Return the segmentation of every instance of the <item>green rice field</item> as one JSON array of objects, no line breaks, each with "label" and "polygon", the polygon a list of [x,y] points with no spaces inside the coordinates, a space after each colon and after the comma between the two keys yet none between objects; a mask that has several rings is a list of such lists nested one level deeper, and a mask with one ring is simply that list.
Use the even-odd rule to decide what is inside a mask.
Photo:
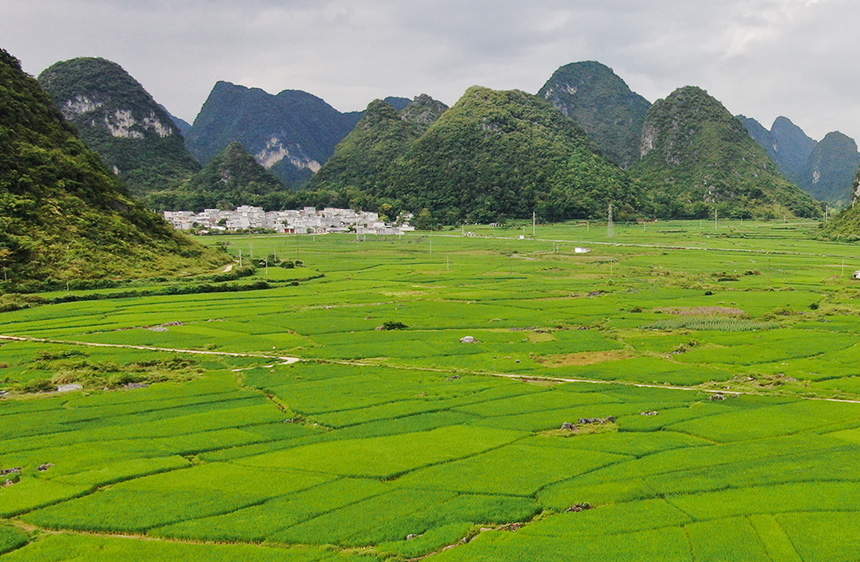
[{"label": "green rice field", "polygon": [[258,267],[252,276],[187,294],[168,294],[154,281],[143,290],[89,291],[44,295],[52,303],[0,313],[0,554],[2,562],[86,560],[402,561],[424,559],[447,561],[860,561],[860,316],[859,245],[814,241],[815,224],[691,221],[616,225],[613,238],[598,224],[479,226],[387,237],[269,235],[203,238],[208,243],[228,241],[231,254],[301,260],[303,268]]}]

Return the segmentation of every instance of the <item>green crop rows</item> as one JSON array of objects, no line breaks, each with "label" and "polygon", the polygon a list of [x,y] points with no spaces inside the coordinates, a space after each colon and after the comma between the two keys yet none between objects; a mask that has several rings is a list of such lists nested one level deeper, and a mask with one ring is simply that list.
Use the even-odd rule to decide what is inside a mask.
[{"label": "green crop rows", "polygon": [[[860,338],[860,284],[849,277],[860,265],[857,245],[810,241],[811,226],[774,223],[703,224],[697,222],[618,226],[613,240],[592,224],[539,227],[536,239],[519,228],[467,227],[479,236],[463,236],[461,230],[357,241],[349,236],[231,236],[229,249],[301,259],[308,269],[267,290],[112,298],[51,304],[1,313],[0,342],[0,470],[0,561],[85,560],[404,561],[431,554],[438,561],[662,560],[697,561],[751,560],[854,561],[860,559]],[[52,392],[60,384],[82,385],[78,391]],[[247,281],[267,280],[265,270]]]}]

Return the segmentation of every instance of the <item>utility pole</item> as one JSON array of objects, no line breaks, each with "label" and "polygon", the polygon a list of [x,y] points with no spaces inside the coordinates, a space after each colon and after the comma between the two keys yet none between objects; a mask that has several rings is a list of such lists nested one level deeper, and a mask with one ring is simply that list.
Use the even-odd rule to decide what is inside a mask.
[{"label": "utility pole", "polygon": [[715,229],[718,229],[718,212],[716,208],[714,210],[714,217]]},{"label": "utility pole", "polygon": [[241,269],[242,265],[242,251],[243,250],[239,249],[239,266]]},{"label": "utility pole", "polygon": [[607,235],[607,238],[613,238],[615,234],[614,231],[614,226],[612,212],[612,207],[611,202],[608,207]]},{"label": "utility pole", "polygon": [[534,210],[533,212],[533,237],[537,236],[536,235],[536,214]]}]

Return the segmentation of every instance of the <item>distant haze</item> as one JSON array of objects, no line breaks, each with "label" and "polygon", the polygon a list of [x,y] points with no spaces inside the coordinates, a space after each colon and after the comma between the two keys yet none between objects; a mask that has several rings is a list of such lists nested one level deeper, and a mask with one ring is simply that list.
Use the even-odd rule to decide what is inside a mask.
[{"label": "distant haze", "polygon": [[471,85],[536,92],[559,66],[580,60],[597,60],[613,68],[631,88],[653,102],[683,85],[698,85],[723,102],[731,112],[755,118],[768,128],[778,114],[787,116],[817,141],[833,129],[860,139],[860,35],[856,31],[860,10],[857,0],[670,0],[646,3],[639,0],[456,0],[181,0],[30,0],[0,0],[0,46],[21,60],[25,71],[35,75],[56,61],[82,56],[100,56],[119,63],[175,115],[192,122],[216,81],[223,80],[276,93],[284,89],[301,89],[317,95],[341,111],[361,110],[374,98],[428,94],[450,105]]}]

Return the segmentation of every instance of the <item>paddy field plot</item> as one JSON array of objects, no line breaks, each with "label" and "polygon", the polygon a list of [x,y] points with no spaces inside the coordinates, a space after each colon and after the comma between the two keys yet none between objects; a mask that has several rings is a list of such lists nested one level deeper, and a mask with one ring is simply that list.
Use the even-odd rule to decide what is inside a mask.
[{"label": "paddy field plot", "polygon": [[[0,314],[0,338],[0,490],[0,560],[411,560],[430,554],[437,560],[845,560],[860,559],[856,535],[860,513],[859,286],[841,271],[860,268],[858,246],[810,241],[810,227],[777,223],[721,223],[719,230],[697,222],[618,226],[613,240],[591,224],[539,227],[537,237],[520,239],[521,229],[473,228],[475,238],[452,231],[356,241],[348,237],[232,237],[230,248],[301,259],[314,274],[295,285],[274,282],[269,290],[132,297],[52,304]],[[80,390],[53,392],[58,384],[80,384]]]}]

